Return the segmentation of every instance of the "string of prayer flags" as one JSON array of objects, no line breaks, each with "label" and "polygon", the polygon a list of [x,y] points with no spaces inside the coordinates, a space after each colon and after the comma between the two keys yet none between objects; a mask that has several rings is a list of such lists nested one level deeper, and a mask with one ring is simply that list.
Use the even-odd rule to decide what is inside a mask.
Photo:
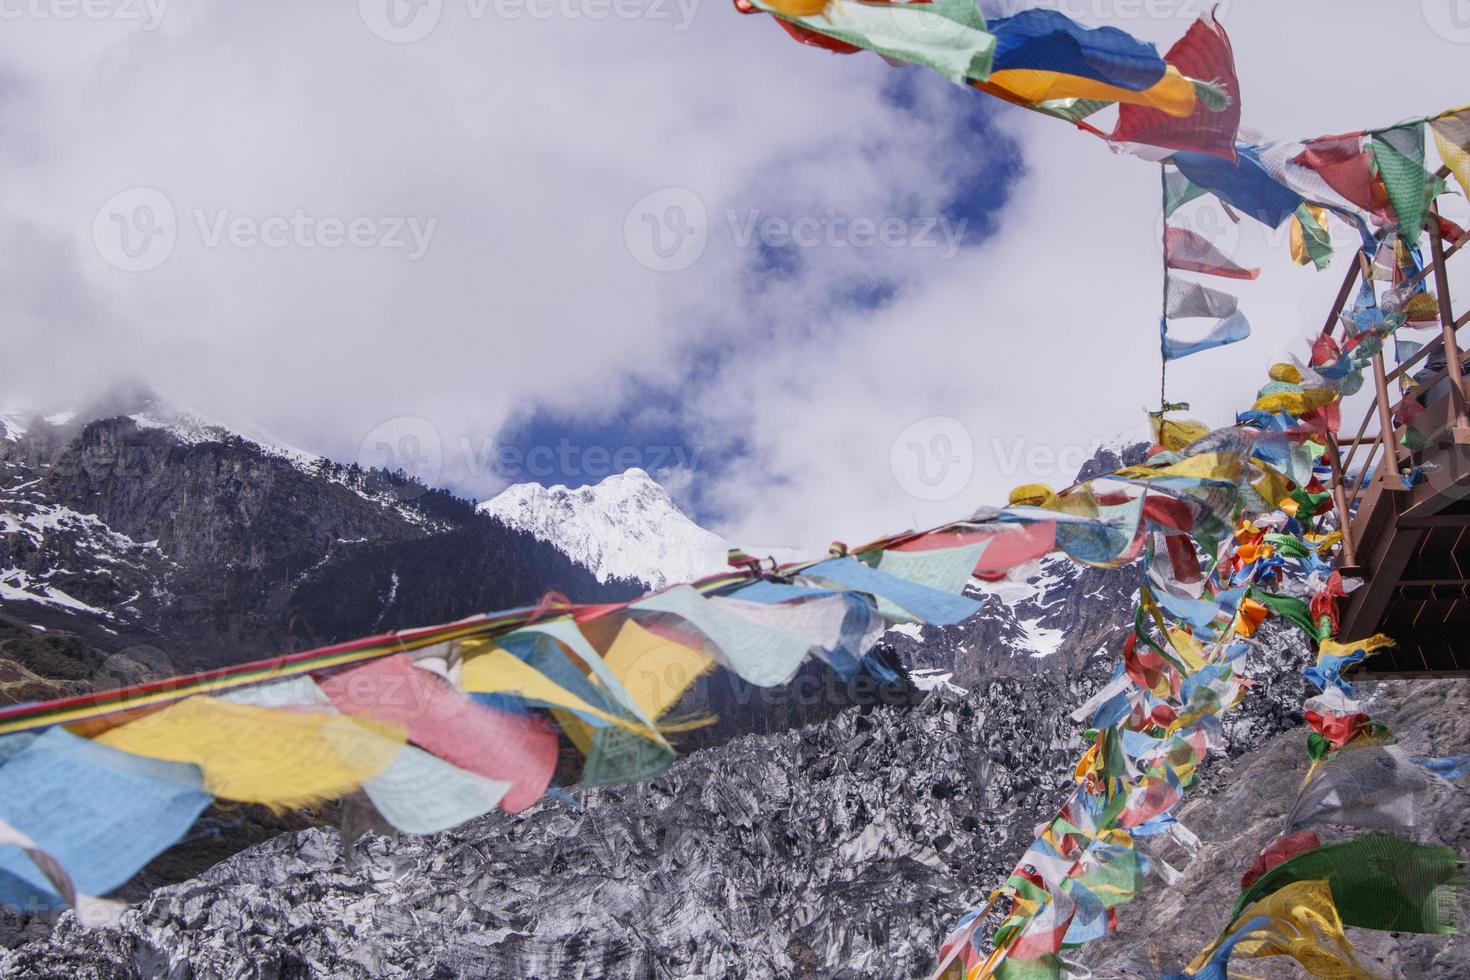
[{"label": "string of prayer flags", "polygon": [[[797,42],[842,54],[871,50],[895,65],[914,64],[932,68],[958,84],[967,84],[1006,101],[1065,120],[1107,138],[1082,120],[1109,105],[1134,106],[1182,124],[1175,130],[1157,126],[1152,116],[1140,121],[1132,135],[1135,142],[1147,142],[1151,130],[1160,129],[1160,146],[1182,141],[1184,148],[1230,153],[1239,116],[1233,61],[1219,26],[1198,28],[1171,51],[1172,61],[1159,57],[1156,47],[1113,27],[1088,28],[1053,10],[1031,9],[987,23],[972,0],[919,0],[911,3],[865,0],[854,3],[829,3],[825,0],[733,0],[739,13],[769,13]],[[1192,75],[1181,69],[1196,66],[1204,74]]]},{"label": "string of prayer flags", "polygon": [[[1303,672],[1328,691],[1306,705],[1318,785],[1309,782],[1296,815],[1304,822],[1396,828],[1413,825],[1406,811],[1432,777],[1403,778],[1402,760],[1372,765],[1385,731],[1356,707],[1341,671],[1392,640],[1382,636],[1339,644],[1333,602],[1345,592],[1325,555],[1342,537],[1314,523],[1328,505],[1321,433],[1336,429],[1335,403],[1360,384],[1364,361],[1333,348],[1310,369],[1296,363],[1275,364],[1252,409],[1234,428],[1205,432],[1199,426],[1153,448],[1147,463],[1110,474],[1168,497],[1171,507],[1146,511],[1145,581],[1119,671],[1080,709],[1094,742],[1077,766],[1078,789],[1005,883],[1011,907],[988,952],[972,919],[947,942],[947,977],[962,963],[976,976],[1057,976],[1065,950],[1115,927],[1071,881],[1098,848],[1122,847],[1165,828],[1208,749],[1221,747],[1221,714],[1240,701],[1249,682],[1239,672],[1249,646],[1233,637],[1253,632],[1267,614],[1294,621],[1318,644],[1318,662]],[[1353,955],[1340,927],[1302,934],[1299,923],[1332,914],[1318,910],[1296,919],[1305,902],[1291,892],[1273,906],[1274,892],[1295,886],[1291,875],[1306,859],[1301,850],[1264,855],[1243,887],[1251,890],[1248,912],[1194,965],[1198,976],[1223,976],[1230,955],[1291,955],[1308,964],[1351,964]],[[1350,908],[1341,921],[1384,927],[1359,906],[1368,900],[1391,904],[1406,893],[1410,909],[1442,907],[1446,892],[1421,902],[1423,874],[1386,872],[1365,885],[1316,868],[1329,902]],[[1231,309],[1229,300],[1169,281],[1165,307],[1207,314]],[[1106,499],[1097,480],[1084,492],[1023,489],[1026,499],[1054,509],[1067,500]],[[1454,856],[1442,848],[1432,852],[1430,881],[1440,883]],[[1378,338],[1393,333],[1395,319],[1377,316],[1358,336]],[[1371,868],[1376,859],[1359,849],[1347,859]],[[1151,414],[1163,443],[1164,410]],[[1181,539],[1187,525],[1203,554]],[[1116,890],[1124,901],[1138,889],[1132,883]],[[1058,548],[1077,557],[1058,533]],[[1071,525],[1058,514],[1058,531]],[[1390,866],[1399,856],[1376,860]]]}]

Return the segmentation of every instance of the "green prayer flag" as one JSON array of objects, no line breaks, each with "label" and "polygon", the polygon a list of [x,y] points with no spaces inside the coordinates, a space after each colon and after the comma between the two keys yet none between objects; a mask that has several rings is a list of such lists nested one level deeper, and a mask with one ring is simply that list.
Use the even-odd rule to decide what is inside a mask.
[{"label": "green prayer flag", "polygon": [[1410,246],[1416,245],[1427,215],[1429,203],[1429,176],[1425,170],[1424,128],[1422,123],[1413,123],[1374,134],[1371,140],[1372,153],[1392,206],[1399,220],[1400,234]]},{"label": "green prayer flag", "polygon": [[1311,549],[1299,538],[1293,535],[1273,533],[1268,533],[1264,538],[1274,548],[1276,553],[1281,556],[1298,559],[1305,558],[1311,553]]},{"label": "green prayer flag", "polygon": [[1333,252],[1329,230],[1319,220],[1308,205],[1303,204],[1297,208],[1295,215],[1303,230],[1303,242],[1308,255],[1318,270],[1326,269],[1330,263]]},{"label": "green prayer flag", "polygon": [[1192,182],[1181,171],[1169,166],[1165,171],[1164,180],[1164,211],[1166,219],[1185,204],[1204,195],[1207,191]]},{"label": "green prayer flag", "polygon": [[1068,879],[1067,884],[1081,886],[1093,894],[1104,908],[1113,908],[1132,902],[1141,889],[1143,881],[1143,866],[1136,851],[1121,847],[1113,847],[1104,862]]},{"label": "green prayer flag", "polygon": [[1018,960],[1008,957],[1001,962],[994,975],[999,980],[1056,980],[1063,976],[1061,960],[1057,954],[1048,954],[1034,959]]},{"label": "green prayer flag", "polygon": [[1343,924],[1382,931],[1440,934],[1455,932],[1458,856],[1450,848],[1419,844],[1386,834],[1371,834],[1351,841],[1314,850],[1291,859],[1266,872],[1239,896],[1230,917],[1233,923],[1247,906],[1296,881],[1327,880]]},{"label": "green prayer flag", "polygon": [[580,781],[583,786],[598,786],[617,785],[658,776],[667,770],[675,759],[675,753],[667,743],[650,739],[617,726],[610,725],[595,730]]},{"label": "green prayer flag", "polygon": [[1051,100],[1037,104],[1034,108],[1047,114],[1075,123],[1115,104],[1109,101],[1074,98],[1070,99]]},{"label": "green prayer flag", "polygon": [[751,0],[758,9],[822,35],[889,57],[929,67],[962,85],[969,80],[984,81],[989,78],[996,42],[995,36],[986,30],[986,20],[972,0],[942,0],[920,4],[870,4],[858,3],[834,5],[822,14],[798,17],[783,14],[763,0]]},{"label": "green prayer flag", "polygon": [[1312,637],[1316,637],[1316,629],[1312,619],[1308,603],[1300,598],[1275,594],[1257,590],[1251,590],[1251,597],[1265,605],[1274,613],[1297,625]]}]

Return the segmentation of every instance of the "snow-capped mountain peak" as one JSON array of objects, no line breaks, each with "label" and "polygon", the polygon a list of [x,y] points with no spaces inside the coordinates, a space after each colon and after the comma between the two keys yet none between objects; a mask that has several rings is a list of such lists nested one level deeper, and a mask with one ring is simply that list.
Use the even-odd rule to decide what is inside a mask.
[{"label": "snow-capped mountain peak", "polygon": [[605,582],[612,578],[637,579],[655,588],[696,579],[726,570],[730,542],[690,520],[678,507],[665,488],[642,469],[634,468],[607,477],[598,484],[573,488],[526,483],[513,485],[492,499],[479,505],[480,510],[554,545]]}]

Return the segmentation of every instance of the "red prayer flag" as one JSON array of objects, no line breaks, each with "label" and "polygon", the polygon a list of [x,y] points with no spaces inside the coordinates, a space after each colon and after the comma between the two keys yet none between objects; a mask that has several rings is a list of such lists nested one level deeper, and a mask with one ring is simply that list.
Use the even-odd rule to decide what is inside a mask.
[{"label": "red prayer flag", "polygon": [[1190,116],[1180,119],[1155,108],[1120,103],[1118,122],[1111,137],[1113,141],[1139,143],[1172,149],[1199,152],[1237,160],[1235,145],[1241,115],[1240,92],[1231,44],[1225,30],[1213,16],[1208,19],[1200,18],[1166,54],[1164,60],[1186,77],[1216,84],[1229,96],[1229,104],[1223,111],[1213,111],[1200,100]]},{"label": "red prayer flag", "polygon": [[1319,849],[1321,845],[1315,834],[1309,831],[1300,831],[1279,838],[1263,851],[1242,879],[1241,885],[1242,889],[1247,889],[1259,878],[1268,871],[1280,864],[1302,854]]},{"label": "red prayer flag", "polygon": [[407,656],[398,654],[322,678],[318,684],[342,714],[392,723],[407,729],[411,742],[461,769],[512,785],[500,805],[509,813],[525,809],[543,794],[554,773],[558,751],[557,735],[542,719],[492,709],[475,701],[427,670],[415,667]]},{"label": "red prayer flag", "polygon": [[1170,226],[1166,228],[1165,243],[1169,268],[1236,279],[1257,279],[1261,270],[1245,268],[1234,263],[1205,239],[1194,232],[1180,227]]},{"label": "red prayer flag", "polygon": [[986,580],[1001,577],[1012,568],[1044,556],[1056,550],[1056,524],[1052,521],[1043,521],[1031,525],[997,524],[983,530],[924,535],[896,546],[892,550],[902,552],[911,552],[956,547],[988,541],[988,546],[981,555],[975,571],[976,576]]},{"label": "red prayer flag", "polygon": [[1384,225],[1397,225],[1397,218],[1382,181],[1374,175],[1371,154],[1365,145],[1363,134],[1360,132],[1319,138],[1306,142],[1304,151],[1290,161],[1315,171],[1335,191],[1357,207],[1372,214]]}]

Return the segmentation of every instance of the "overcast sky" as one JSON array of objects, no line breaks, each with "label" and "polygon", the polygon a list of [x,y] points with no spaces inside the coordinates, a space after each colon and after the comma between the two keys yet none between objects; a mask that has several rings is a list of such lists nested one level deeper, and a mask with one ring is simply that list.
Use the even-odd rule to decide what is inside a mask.
[{"label": "overcast sky", "polygon": [[[842,57],[793,44],[768,18],[738,15],[726,0],[371,0],[359,3],[0,0],[0,235],[0,404],[52,410],[81,405],[119,377],[142,378],[183,405],[337,459],[396,464],[478,499],[521,479],[578,484],[635,464],[656,472],[700,520],[744,543],[807,545],[858,539],[963,515],[1034,479],[1064,486],[1095,440],[1144,435],[1143,407],[1157,404],[1158,169],[1071,128],[866,54]],[[1384,124],[1469,102],[1470,6],[1457,0],[1233,2],[1220,5],[1238,55],[1246,126],[1266,137],[1303,137]],[[1246,343],[1174,364],[1169,392],[1218,425],[1249,400],[1270,362],[1317,330],[1343,273],[1293,267],[1282,235],[1211,224],[1240,261],[1264,267],[1260,282],[1237,290],[1256,334]],[[1197,0],[1070,0],[1052,5],[1091,25],[1113,24],[1167,47],[1205,7]]]}]

